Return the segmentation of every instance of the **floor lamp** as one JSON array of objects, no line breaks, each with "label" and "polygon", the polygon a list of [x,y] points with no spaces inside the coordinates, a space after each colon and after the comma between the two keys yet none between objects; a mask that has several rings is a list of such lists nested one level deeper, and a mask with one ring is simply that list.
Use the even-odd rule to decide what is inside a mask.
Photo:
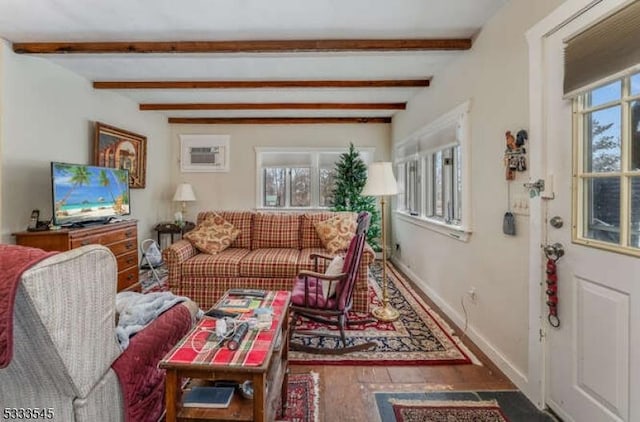
[{"label": "floor lamp", "polygon": [[372,314],[377,320],[388,322],[395,321],[399,316],[399,312],[390,305],[387,287],[386,267],[387,263],[386,251],[387,247],[386,242],[385,215],[385,197],[391,195],[396,195],[398,191],[396,180],[394,176],[391,162],[376,162],[369,165],[367,180],[361,194],[364,196],[376,196],[380,197],[381,214],[381,232],[382,230],[381,242],[383,263],[382,280],[383,290],[382,305],[372,310]]}]

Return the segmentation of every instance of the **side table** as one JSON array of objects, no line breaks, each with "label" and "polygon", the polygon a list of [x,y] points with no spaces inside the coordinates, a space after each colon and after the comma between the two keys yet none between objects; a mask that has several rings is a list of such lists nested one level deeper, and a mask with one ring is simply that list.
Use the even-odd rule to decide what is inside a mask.
[{"label": "side table", "polygon": [[170,235],[171,245],[174,241],[174,235],[178,234],[181,236],[195,228],[195,224],[192,222],[186,222],[181,226],[175,223],[169,222],[164,222],[156,225],[154,229],[157,233],[157,237],[158,243],[163,250],[161,241],[162,239],[162,235]]}]

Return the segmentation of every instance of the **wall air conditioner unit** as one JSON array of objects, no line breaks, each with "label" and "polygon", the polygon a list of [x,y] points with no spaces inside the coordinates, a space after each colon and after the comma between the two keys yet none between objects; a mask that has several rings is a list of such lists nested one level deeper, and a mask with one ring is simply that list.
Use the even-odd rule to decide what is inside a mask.
[{"label": "wall air conditioner unit", "polygon": [[228,172],[230,155],[229,145],[230,135],[180,135],[181,145],[180,163],[182,172]]},{"label": "wall air conditioner unit", "polygon": [[192,164],[214,165],[221,160],[218,157],[222,151],[220,151],[220,147],[191,147],[189,153],[189,157]]}]

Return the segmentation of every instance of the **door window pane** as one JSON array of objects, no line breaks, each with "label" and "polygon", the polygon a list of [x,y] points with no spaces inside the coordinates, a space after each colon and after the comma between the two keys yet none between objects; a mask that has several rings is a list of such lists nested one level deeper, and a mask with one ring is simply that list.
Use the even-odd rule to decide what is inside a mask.
[{"label": "door window pane", "polygon": [[617,177],[609,178],[589,178],[584,181],[584,203],[583,214],[585,227],[584,228],[584,234],[586,238],[617,244],[620,244],[620,179]]},{"label": "door window pane", "polygon": [[640,73],[631,76],[630,80],[631,90],[631,95],[636,95],[640,94]]},{"label": "door window pane", "polygon": [[631,177],[631,187],[630,214],[631,216],[629,226],[630,237],[629,246],[633,247],[640,248],[640,177]]},{"label": "door window pane", "polygon": [[621,106],[617,106],[585,114],[585,146],[587,149],[585,156],[585,172],[613,172],[620,171],[621,143]]},{"label": "door window pane", "polygon": [[595,107],[599,105],[604,104],[608,102],[619,100],[621,98],[622,82],[619,80],[596,89],[595,89],[586,95],[586,108]]},{"label": "door window pane", "polygon": [[631,162],[629,167],[631,171],[640,170],[640,101],[631,101],[630,112],[631,116],[630,132],[631,151],[630,158]]},{"label": "door window pane", "polygon": [[311,191],[310,168],[290,168],[291,176],[291,188],[290,207],[308,207],[311,203]]},{"label": "door window pane", "polygon": [[283,168],[264,168],[264,206],[269,207],[285,207],[285,186],[286,170]]}]

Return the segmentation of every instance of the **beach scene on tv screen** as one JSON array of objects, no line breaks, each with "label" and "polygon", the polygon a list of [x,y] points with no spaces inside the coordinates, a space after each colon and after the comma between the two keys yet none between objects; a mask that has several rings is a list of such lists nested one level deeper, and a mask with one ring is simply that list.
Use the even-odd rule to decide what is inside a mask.
[{"label": "beach scene on tv screen", "polygon": [[130,214],[129,187],[128,172],[124,170],[89,166],[54,163],[52,169],[54,202],[56,221],[60,223],[103,219],[114,216]]}]

